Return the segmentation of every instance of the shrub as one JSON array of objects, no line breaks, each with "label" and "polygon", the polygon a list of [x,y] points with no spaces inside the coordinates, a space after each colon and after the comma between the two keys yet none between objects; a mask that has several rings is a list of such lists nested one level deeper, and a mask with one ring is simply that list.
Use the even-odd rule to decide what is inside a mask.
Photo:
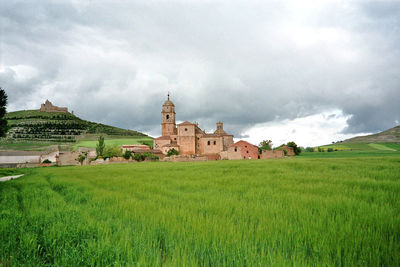
[{"label": "shrub", "polygon": [[324,149],[320,147],[318,147],[318,152],[324,152]]},{"label": "shrub", "polygon": [[314,148],[310,147],[308,147],[304,150],[307,152],[314,152]]},{"label": "shrub", "polygon": [[134,153],[133,157],[132,158],[137,161],[144,161],[145,159],[145,155],[141,153]]},{"label": "shrub", "polygon": [[159,157],[149,152],[144,152],[146,153],[134,153],[132,158],[137,161],[143,161],[147,159],[148,160],[155,160],[153,161],[159,160]]},{"label": "shrub", "polygon": [[117,145],[113,145],[111,146],[105,146],[104,150],[103,151],[102,155],[104,159],[115,157],[121,157],[122,155],[122,149]]},{"label": "shrub", "polygon": [[132,152],[128,150],[126,150],[123,155],[124,158],[128,160],[129,159],[132,157]]},{"label": "shrub", "polygon": [[327,152],[333,152],[334,151],[333,148],[329,148],[328,147]]},{"label": "shrub", "polygon": [[146,152],[144,153],[145,159],[150,160],[158,160],[159,158],[159,157],[149,152]]},{"label": "shrub", "polygon": [[84,160],[86,159],[86,156],[81,154],[80,154],[76,160],[82,165]]},{"label": "shrub", "polygon": [[179,151],[178,151],[173,148],[172,149],[168,151],[167,156],[168,157],[172,156],[173,155],[179,155]]},{"label": "shrub", "polygon": [[48,159],[46,159],[41,162],[47,164],[49,163],[53,163]]}]

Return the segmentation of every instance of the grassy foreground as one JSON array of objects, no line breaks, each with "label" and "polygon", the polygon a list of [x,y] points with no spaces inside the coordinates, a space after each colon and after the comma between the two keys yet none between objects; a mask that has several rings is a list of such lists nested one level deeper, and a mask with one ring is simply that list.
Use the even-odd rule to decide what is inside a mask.
[{"label": "grassy foreground", "polygon": [[68,266],[109,265],[120,266],[133,265],[152,266],[156,265],[177,266],[279,266],[286,265],[303,266],[307,265],[342,266],[399,266],[400,259],[400,156],[388,156],[384,157],[312,159],[302,158],[278,160],[230,161],[191,163],[144,163],[117,165],[31,169],[23,171],[27,174],[21,179],[0,183],[0,265],[37,265]]}]

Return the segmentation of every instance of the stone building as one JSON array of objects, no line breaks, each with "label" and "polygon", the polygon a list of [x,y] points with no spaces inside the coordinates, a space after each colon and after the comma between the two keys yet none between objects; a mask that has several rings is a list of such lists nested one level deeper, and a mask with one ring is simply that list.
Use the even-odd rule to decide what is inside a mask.
[{"label": "stone building", "polygon": [[231,145],[226,152],[224,152],[221,156],[222,159],[227,159],[231,160],[240,159],[259,159],[260,157],[258,149],[258,147],[246,141],[242,140],[239,141]]},{"label": "stone building", "polygon": [[47,101],[43,104],[41,104],[41,109],[40,107],[39,111],[50,112],[62,112],[66,113],[68,112],[68,108],[66,107],[62,107],[54,106],[49,100],[45,100]]},{"label": "stone building", "polygon": [[213,133],[207,133],[199,127],[197,123],[192,123],[188,121],[185,121],[177,125],[176,120],[175,105],[170,100],[168,94],[168,99],[163,103],[161,114],[162,119],[161,122],[162,135],[159,137],[154,139],[154,149],[160,150],[163,154],[167,154],[169,150],[173,149],[178,150],[180,155],[205,155],[211,158],[220,158],[221,152],[226,151],[233,143],[233,135],[229,134],[224,131],[222,122],[218,122],[216,131]]}]

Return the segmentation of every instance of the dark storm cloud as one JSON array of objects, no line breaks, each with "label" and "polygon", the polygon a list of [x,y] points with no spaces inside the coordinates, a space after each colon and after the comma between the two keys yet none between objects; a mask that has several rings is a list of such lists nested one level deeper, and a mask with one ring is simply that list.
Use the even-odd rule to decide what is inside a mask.
[{"label": "dark storm cloud", "polygon": [[332,109],[341,109],[347,115],[352,115],[345,131],[349,133],[378,131],[394,126],[394,122],[400,120],[399,100],[400,96],[400,46],[400,9],[397,1],[327,1],[315,1],[312,7],[309,2],[255,1],[139,1],[132,3],[124,1],[60,1],[54,2],[2,1],[0,11],[1,32],[0,49],[0,82],[9,95],[9,110],[36,108],[47,98],[61,106],[67,106],[83,118],[155,134],[159,133],[160,109],[169,89],[176,106],[178,120],[198,121],[207,131],[215,128],[215,121],[224,121],[226,129],[239,136],[244,129],[258,123],[302,117]]}]

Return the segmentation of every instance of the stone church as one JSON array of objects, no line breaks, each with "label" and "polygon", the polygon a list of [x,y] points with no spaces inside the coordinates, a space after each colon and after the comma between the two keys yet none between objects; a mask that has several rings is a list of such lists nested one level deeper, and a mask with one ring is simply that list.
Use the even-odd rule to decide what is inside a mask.
[{"label": "stone church", "polygon": [[233,135],[226,133],[223,129],[223,122],[217,122],[217,130],[213,133],[207,133],[199,127],[197,123],[193,123],[185,121],[177,125],[176,120],[175,106],[170,99],[168,93],[168,99],[163,103],[161,114],[162,121],[161,119],[162,136],[154,139],[154,149],[159,150],[164,154],[167,154],[169,150],[174,149],[178,151],[180,155],[191,155],[206,156],[217,159],[220,158],[222,153],[228,151],[228,149],[233,143]]}]

